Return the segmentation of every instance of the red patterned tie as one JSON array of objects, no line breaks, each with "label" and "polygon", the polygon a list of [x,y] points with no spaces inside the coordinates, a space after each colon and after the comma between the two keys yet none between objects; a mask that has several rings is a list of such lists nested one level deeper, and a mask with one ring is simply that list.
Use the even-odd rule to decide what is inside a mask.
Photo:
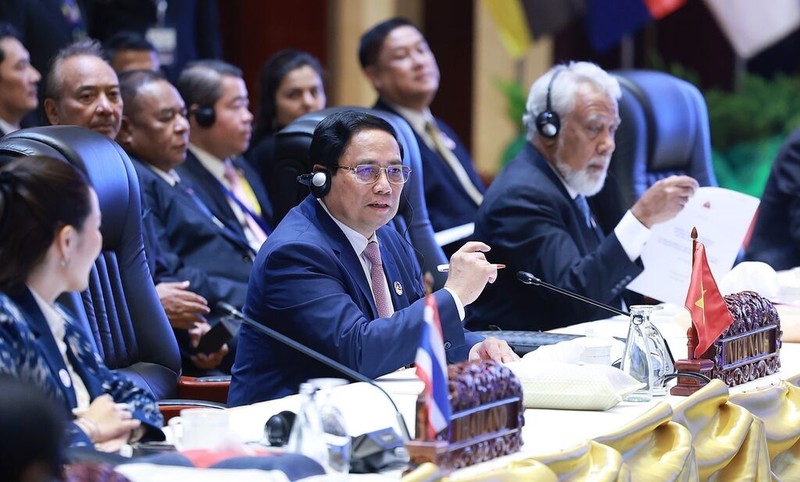
[{"label": "red patterned tie", "polygon": [[372,288],[378,312],[378,316],[382,318],[391,316],[393,313],[393,309],[391,302],[388,298],[387,287],[387,283],[383,269],[380,251],[378,245],[375,241],[370,241],[364,251],[364,254],[371,264],[370,273]]}]

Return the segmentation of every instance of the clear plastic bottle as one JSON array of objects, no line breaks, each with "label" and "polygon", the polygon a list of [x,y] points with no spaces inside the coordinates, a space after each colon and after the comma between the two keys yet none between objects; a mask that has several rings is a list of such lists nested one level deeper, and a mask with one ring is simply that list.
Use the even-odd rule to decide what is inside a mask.
[{"label": "clear plastic bottle", "polygon": [[[648,313],[643,322],[643,329],[645,336],[649,339],[651,352],[651,368],[653,371],[653,387],[652,392],[653,396],[664,396],[669,392],[665,384],[665,377],[675,372],[674,362],[666,340],[653,322]],[[650,312],[661,309],[661,306],[650,306]]]},{"label": "clear plastic bottle", "polygon": [[309,379],[309,383],[317,389],[317,405],[322,423],[323,436],[328,452],[328,468],[329,473],[345,476],[349,473],[351,454],[351,437],[346,428],[345,420],[341,412],[332,401],[331,390],[335,387],[347,384],[347,380],[336,378]]},{"label": "clear plastic bottle", "polygon": [[301,383],[299,390],[301,401],[300,408],[291,431],[287,447],[287,451],[305,455],[320,463],[327,472],[329,465],[328,449],[323,436],[323,431],[321,417],[315,399],[316,388],[310,383]]},{"label": "clear plastic bottle", "polygon": [[627,338],[621,365],[623,371],[638,381],[644,383],[643,387],[637,390],[627,397],[626,401],[648,401],[652,400],[654,382],[653,373],[652,346],[651,339],[645,334],[645,328],[649,320],[649,316],[653,307],[636,305],[630,308],[631,316]]}]

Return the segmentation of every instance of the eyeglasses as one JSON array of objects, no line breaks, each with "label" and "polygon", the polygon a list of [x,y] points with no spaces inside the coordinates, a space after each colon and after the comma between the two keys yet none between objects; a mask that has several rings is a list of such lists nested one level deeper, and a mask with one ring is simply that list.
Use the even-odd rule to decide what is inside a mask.
[{"label": "eyeglasses", "polygon": [[353,172],[357,181],[361,183],[368,184],[376,182],[380,175],[381,171],[385,171],[388,181],[392,184],[403,184],[408,181],[411,171],[410,167],[398,165],[398,166],[381,167],[368,164],[364,164],[353,167],[345,166],[337,166],[337,168],[347,170]]}]

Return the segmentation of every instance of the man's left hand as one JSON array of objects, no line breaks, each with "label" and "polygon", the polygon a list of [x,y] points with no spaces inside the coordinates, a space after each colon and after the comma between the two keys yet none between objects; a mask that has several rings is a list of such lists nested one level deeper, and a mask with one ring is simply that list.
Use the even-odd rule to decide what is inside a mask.
[{"label": "man's left hand", "polygon": [[475,345],[470,349],[469,360],[492,360],[503,363],[508,362],[519,361],[520,357],[514,353],[505,340],[501,340],[494,338],[488,338],[483,341]]}]

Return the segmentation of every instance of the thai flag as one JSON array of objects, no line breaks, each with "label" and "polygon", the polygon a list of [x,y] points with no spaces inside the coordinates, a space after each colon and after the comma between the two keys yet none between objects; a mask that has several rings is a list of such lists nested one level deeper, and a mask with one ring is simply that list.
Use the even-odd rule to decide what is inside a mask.
[{"label": "thai flag", "polygon": [[416,374],[424,384],[425,403],[428,417],[427,440],[433,440],[436,434],[442,431],[449,425],[451,415],[447,371],[447,364],[444,349],[443,337],[436,300],[433,295],[427,294],[424,312],[424,326],[421,342],[415,356]]}]

